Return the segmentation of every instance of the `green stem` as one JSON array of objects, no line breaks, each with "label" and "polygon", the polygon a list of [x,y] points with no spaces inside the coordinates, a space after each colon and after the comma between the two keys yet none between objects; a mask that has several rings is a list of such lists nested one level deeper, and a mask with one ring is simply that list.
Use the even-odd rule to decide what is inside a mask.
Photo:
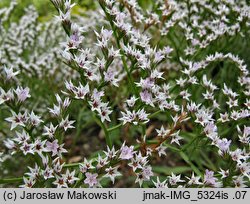
[{"label": "green stem", "polygon": [[100,119],[93,114],[93,116],[96,122],[103,130],[105,135],[105,139],[107,144],[110,148],[112,147],[112,143],[110,138],[108,130],[105,125],[104,125]]},{"label": "green stem", "polygon": [[[16,178],[10,178],[0,179],[0,184],[5,184],[12,183],[21,182],[23,181],[23,177],[18,177]],[[69,168],[78,167],[80,163],[69,163],[71,164],[66,164],[62,167],[65,168]]]},{"label": "green stem", "polygon": [[117,125],[107,129],[108,132],[112,132],[112,131],[117,129],[121,127],[122,125],[122,123],[121,123]]},{"label": "green stem", "polygon": [[[124,124],[122,123],[121,123],[117,125],[107,129],[108,132],[111,132],[119,128]],[[148,116],[149,119],[154,117],[163,111],[161,110],[159,110],[155,112]]]},{"label": "green stem", "polygon": [[114,36],[116,40],[117,45],[120,51],[121,58],[122,60],[123,66],[127,74],[128,79],[129,83],[130,86],[133,91],[133,93],[137,95],[138,96],[137,90],[135,86],[134,85],[131,74],[127,65],[126,60],[124,56],[125,54],[123,50],[121,48],[119,38],[117,35],[115,26],[113,22],[113,21],[110,16],[106,11],[105,7],[102,4],[101,6],[109,22],[113,32]]},{"label": "green stem", "polygon": [[0,179],[0,184],[5,184],[10,183],[21,182],[23,179],[23,177],[19,177],[17,178],[12,178]]},{"label": "green stem", "polygon": [[148,116],[149,119],[154,117],[163,111],[161,110],[159,110],[153,113]]}]

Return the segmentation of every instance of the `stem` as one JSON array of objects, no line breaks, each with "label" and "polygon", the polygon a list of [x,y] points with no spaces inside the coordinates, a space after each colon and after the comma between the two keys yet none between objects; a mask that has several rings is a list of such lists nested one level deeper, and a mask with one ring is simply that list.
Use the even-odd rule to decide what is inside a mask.
[{"label": "stem", "polygon": [[[119,128],[124,124],[122,123],[121,123],[117,125],[107,129],[108,132],[111,132]],[[148,116],[149,119],[152,118],[162,112],[162,110],[159,110],[153,113]]]},{"label": "stem", "polygon": [[162,110],[159,110],[155,112],[148,116],[149,119],[152,118],[162,112]]},{"label": "stem", "polygon": [[137,95],[138,97],[138,94],[133,82],[132,77],[127,65],[126,60],[124,56],[125,54],[123,50],[121,48],[119,38],[117,35],[115,26],[113,22],[113,21],[110,16],[106,11],[105,7],[104,6],[100,4],[109,22],[113,32],[114,36],[116,40],[117,45],[120,51],[121,58],[122,60],[123,66],[127,74],[128,79],[129,83],[130,86],[133,91],[133,93]]},{"label": "stem", "polygon": [[122,125],[122,123],[121,123],[117,125],[107,129],[108,132],[112,132],[112,131],[117,129],[121,127]]},{"label": "stem", "polygon": [[104,125],[100,119],[93,114],[94,118],[97,123],[103,130],[105,134],[105,138],[107,145],[111,148],[112,147],[112,143],[110,138],[108,130],[105,125]]},{"label": "stem", "polygon": [[0,184],[5,184],[10,183],[21,182],[23,179],[23,177],[17,177],[19,178],[14,178],[0,179]]},{"label": "stem", "polygon": [[[12,178],[0,179],[0,184],[3,184],[14,183],[23,181],[23,177],[19,177],[15,178]],[[69,163],[71,164],[66,164],[62,167],[65,168],[69,168],[78,167],[80,163]]]}]

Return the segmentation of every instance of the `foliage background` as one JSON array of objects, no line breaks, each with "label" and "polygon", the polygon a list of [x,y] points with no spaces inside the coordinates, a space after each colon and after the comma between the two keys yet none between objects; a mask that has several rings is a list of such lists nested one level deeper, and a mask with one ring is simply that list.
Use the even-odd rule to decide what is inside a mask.
[{"label": "foliage background", "polygon": [[[173,172],[178,174],[190,171],[193,164],[192,161],[195,161],[198,167],[202,169],[204,165],[212,170],[216,170],[219,165],[213,162],[219,158],[214,158],[215,155],[211,152],[207,154],[208,148],[206,138],[194,140],[194,133],[189,133],[187,132],[185,136],[185,141],[189,142],[193,141],[194,142],[190,145],[196,147],[192,149],[188,146],[184,147],[185,151],[181,154],[181,158],[177,158],[175,152],[179,151],[178,149],[172,148],[168,158],[175,158],[174,164],[171,164],[171,161],[166,161],[162,164],[154,166],[154,171],[164,175],[169,175]],[[219,44],[221,49],[216,51],[226,53],[230,52],[237,55],[245,61],[248,67],[250,67],[250,59],[249,55],[250,51],[250,37],[248,34],[244,37],[237,35],[232,39],[225,37],[218,40],[212,45],[217,48]],[[23,14],[24,8],[28,8],[28,5],[32,4],[36,7],[39,14],[39,22],[45,22],[53,18],[57,13],[50,1],[51,0],[18,0],[19,4],[14,14],[11,15],[10,21],[18,21]],[[233,74],[235,69],[231,64],[223,63],[213,64],[210,75],[214,80],[215,84],[221,87],[225,81],[229,82],[226,84],[232,87],[237,87],[236,82],[236,75]],[[85,112],[85,109],[81,109],[78,113],[79,107],[82,105],[76,103],[73,107],[74,107],[72,111],[77,121],[77,132],[71,134],[76,134],[76,137],[80,137],[81,133],[87,130],[90,132],[98,134],[99,130],[90,126],[94,123],[89,116],[89,112]],[[73,0],[78,4],[73,10],[73,14],[84,15],[84,11],[88,10],[95,9],[96,5],[93,0]],[[6,164],[9,169],[8,175],[16,176],[17,173],[21,168],[10,160]],[[147,9],[153,5],[154,0],[140,0],[139,3],[144,9]],[[93,142],[84,147],[85,150],[90,150],[92,144],[97,149],[104,149],[97,145],[99,138],[95,138]],[[176,45],[180,53],[186,45],[182,43],[176,39]],[[10,5],[10,0],[0,0],[0,8]],[[111,136],[115,142],[119,143],[119,138],[116,138],[118,132],[114,131]],[[200,95],[202,91],[202,87],[196,90],[192,90],[196,95]],[[182,33],[176,29],[176,36],[182,38]],[[159,115],[158,119],[164,122],[165,115]],[[224,129],[225,134],[230,133],[230,129]],[[201,59],[208,54],[204,51],[204,55],[199,56]],[[166,41],[167,44],[173,44],[169,41]],[[52,89],[49,89],[53,91],[50,94],[57,91]],[[81,145],[83,145],[85,141],[81,141]],[[92,156],[96,156],[97,152],[95,152]],[[219,69],[222,67],[226,67],[226,69]],[[73,155],[70,152],[69,157]],[[19,159],[24,160],[21,156]],[[66,147],[67,145],[67,137],[66,139]],[[86,151],[84,155],[88,155]],[[188,159],[186,155],[190,155]],[[186,162],[190,165],[185,165]],[[225,71],[219,71],[221,70],[227,70]],[[45,90],[41,90],[43,93]],[[85,124],[82,127],[81,124]],[[172,167],[176,165],[178,167]]]}]

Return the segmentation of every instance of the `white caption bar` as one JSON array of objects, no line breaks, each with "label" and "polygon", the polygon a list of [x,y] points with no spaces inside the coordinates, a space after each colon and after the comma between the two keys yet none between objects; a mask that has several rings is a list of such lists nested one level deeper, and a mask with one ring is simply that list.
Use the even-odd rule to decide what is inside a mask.
[{"label": "white caption bar", "polygon": [[209,188],[197,189],[148,189],[114,188],[92,189],[26,189],[2,188],[0,191],[0,203],[2,204],[6,203],[35,204],[46,204],[67,203],[71,202],[75,204],[82,203],[93,204],[97,203],[106,204],[120,204],[124,203],[133,204],[147,204],[151,203],[158,204],[169,203],[174,204],[185,203],[209,203],[214,202],[222,204],[227,203],[231,201],[237,204],[250,203],[250,190],[241,188],[236,189],[230,188],[223,189],[221,188],[213,189]]}]

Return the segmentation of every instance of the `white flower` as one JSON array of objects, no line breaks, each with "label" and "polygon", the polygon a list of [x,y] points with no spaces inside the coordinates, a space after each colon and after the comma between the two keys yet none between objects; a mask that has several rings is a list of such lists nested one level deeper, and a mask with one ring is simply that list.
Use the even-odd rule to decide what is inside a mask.
[{"label": "white flower", "polygon": [[10,90],[6,92],[0,87],[0,105],[7,101],[14,100],[14,94],[12,89],[10,89]]},{"label": "white flower", "polygon": [[111,121],[109,115],[113,112],[110,110],[110,106],[109,108],[108,103],[101,103],[98,109],[97,110],[102,122],[106,121],[105,120],[110,122]]},{"label": "white flower", "polygon": [[153,176],[152,167],[150,166],[144,166],[142,169],[142,173],[144,178],[146,178],[143,180],[150,180],[150,177]]},{"label": "white flower", "polygon": [[27,132],[23,130],[22,133],[16,132],[17,137],[13,140],[20,144],[26,142],[28,142],[30,140],[30,136]]},{"label": "white flower", "polygon": [[190,186],[193,185],[200,185],[203,183],[199,181],[201,177],[200,176],[196,176],[195,177],[194,172],[192,172],[192,176],[189,178],[190,177],[185,177],[189,180],[187,184]]},{"label": "white flower", "polygon": [[46,142],[46,140],[42,141],[42,140],[38,138],[38,139],[35,140],[34,145],[34,152],[38,153],[40,156],[44,156],[42,155],[43,151],[45,151],[46,150],[44,146]]},{"label": "white flower", "polygon": [[42,117],[39,116],[34,114],[33,110],[30,115],[29,113],[29,119],[30,123],[34,126],[38,126],[41,122],[43,122],[40,118]]},{"label": "white flower", "polygon": [[220,168],[220,170],[219,175],[220,173],[222,177],[221,178],[221,179],[225,178],[229,176],[229,168],[228,170],[224,170]]},{"label": "white flower", "polygon": [[29,153],[32,154],[34,154],[34,150],[33,149],[34,145],[30,143],[25,142],[21,144],[23,145],[20,146],[20,150],[22,150],[23,154],[26,155]]},{"label": "white flower", "polygon": [[134,146],[131,146],[129,147],[125,145],[125,142],[124,142],[121,148],[120,153],[121,151],[119,158],[123,160],[128,160],[132,158],[133,158],[133,156],[135,152],[136,151],[132,151],[134,150]]},{"label": "white flower", "polygon": [[158,137],[165,137],[170,131],[171,130],[166,130],[162,125],[160,129],[156,129],[157,134],[158,132]]},{"label": "white flower", "polygon": [[71,121],[67,118],[69,118],[69,115],[66,115],[68,116],[64,119],[62,119],[59,125],[61,127],[66,131],[68,130],[66,129],[71,129],[75,127],[71,125],[76,121]]},{"label": "white flower", "polygon": [[54,137],[54,135],[58,126],[53,126],[53,125],[51,122],[49,127],[45,126],[44,127],[45,133],[44,131],[43,135],[47,136],[51,139],[55,138]]},{"label": "white flower", "polygon": [[157,181],[155,182],[154,180],[153,182],[156,188],[168,188],[167,183],[167,179],[162,182],[160,180],[158,176],[157,177]]},{"label": "white flower", "polygon": [[46,144],[46,151],[51,152],[52,152],[52,156],[54,156],[58,154],[58,149],[59,147],[58,140],[55,140],[52,142],[47,141]]},{"label": "white flower", "polygon": [[171,135],[171,142],[169,143],[173,144],[171,143],[176,143],[176,144],[180,145],[179,141],[182,140],[182,136],[181,138],[179,135],[180,130],[177,130],[179,131]]},{"label": "white flower", "polygon": [[97,185],[98,183],[97,179],[98,175],[99,174],[95,173],[93,174],[88,172],[85,174],[86,178],[84,181],[84,183],[89,185],[89,187],[93,187]]},{"label": "white flower", "polygon": [[204,177],[204,184],[213,186],[214,187],[215,187],[218,179],[214,177],[214,172],[212,171],[208,171],[210,170],[206,169]]},{"label": "white flower", "polygon": [[233,179],[233,181],[235,185],[235,187],[242,188],[249,187],[246,185],[247,181],[245,181],[243,176],[234,176]]},{"label": "white flower", "polygon": [[92,164],[92,160],[90,160],[88,161],[85,157],[84,160],[83,164],[79,164],[80,171],[83,173],[84,173],[91,169],[94,169],[94,166]]},{"label": "white flower", "polygon": [[106,156],[107,157],[109,158],[107,159],[112,159],[116,157],[118,152],[118,150],[116,151],[113,145],[112,149],[110,149],[107,145],[107,151],[104,151],[104,153]]},{"label": "white flower", "polygon": [[99,169],[103,167],[109,163],[108,158],[108,157],[103,158],[99,155],[101,154],[98,154],[98,158],[96,159],[97,163],[96,167],[98,168],[96,169]]},{"label": "white flower", "polygon": [[56,180],[53,182],[54,186],[55,184],[57,188],[64,188],[62,187],[67,188],[68,188],[68,186],[66,182],[66,179],[63,177],[56,176]]},{"label": "white flower", "polygon": [[54,175],[53,177],[54,170],[47,166],[44,170],[42,170],[41,174],[42,174],[44,179],[46,180],[50,178],[54,178]]},{"label": "white flower", "polygon": [[34,186],[35,182],[34,178],[29,178],[23,177],[24,184],[19,186],[22,188],[32,188]]},{"label": "white flower", "polygon": [[30,172],[24,174],[30,177],[29,178],[35,179],[34,180],[38,178],[40,174],[40,168],[37,164],[36,162],[35,164],[35,168],[28,167],[30,171]]},{"label": "white flower", "polygon": [[228,140],[225,138],[221,139],[219,139],[217,143],[218,148],[219,148],[222,153],[225,153],[229,151],[230,143],[231,145],[231,140]]},{"label": "white flower", "polygon": [[20,71],[16,71],[16,72],[13,71],[13,67],[7,68],[5,65],[4,70],[6,74],[6,80],[12,79],[13,78],[20,73]]},{"label": "white flower", "polygon": [[182,182],[184,182],[184,180],[181,180],[181,175],[175,175],[173,172],[170,177],[169,175],[169,181],[170,185],[177,185],[177,183]]},{"label": "white flower", "polygon": [[163,156],[161,155],[166,155],[166,149],[168,149],[161,144],[160,146],[155,149],[158,153],[159,157]]},{"label": "white flower", "polygon": [[27,86],[26,88],[18,87],[15,91],[15,92],[17,96],[19,101],[22,102],[26,100],[26,99],[31,97],[31,95],[29,93],[30,90]]},{"label": "white flower", "polygon": [[56,117],[60,115],[61,111],[61,109],[60,105],[56,106],[54,103],[53,108],[52,110],[52,108],[48,108],[49,112],[55,116],[56,116]]},{"label": "white flower", "polygon": [[67,180],[65,181],[69,184],[74,184],[76,180],[77,182],[79,180],[79,178],[75,177],[75,170],[71,172],[67,169],[66,174],[63,174],[63,177]]},{"label": "white flower", "polygon": [[79,82],[79,87],[75,88],[78,90],[74,91],[75,97],[77,99],[85,99],[85,97],[89,92],[90,91],[89,88],[89,84],[86,84],[86,86],[84,86],[80,83]]},{"label": "white flower", "polygon": [[14,154],[16,149],[17,149],[17,146],[14,142],[14,141],[8,138],[8,139],[4,141],[4,144],[8,149],[13,150],[14,150],[13,154]]},{"label": "white flower", "polygon": [[109,166],[111,167],[105,169],[106,174],[102,177],[109,177],[111,180],[114,185],[115,178],[122,175],[120,174],[122,173],[118,172],[118,166],[114,167],[113,167]]},{"label": "white flower", "polygon": [[25,126],[25,124],[27,120],[27,115],[26,111],[24,114],[18,113],[17,115],[14,111],[10,111],[12,112],[12,117],[6,118],[5,120],[11,123],[11,130],[12,130],[18,126],[26,127]]}]

